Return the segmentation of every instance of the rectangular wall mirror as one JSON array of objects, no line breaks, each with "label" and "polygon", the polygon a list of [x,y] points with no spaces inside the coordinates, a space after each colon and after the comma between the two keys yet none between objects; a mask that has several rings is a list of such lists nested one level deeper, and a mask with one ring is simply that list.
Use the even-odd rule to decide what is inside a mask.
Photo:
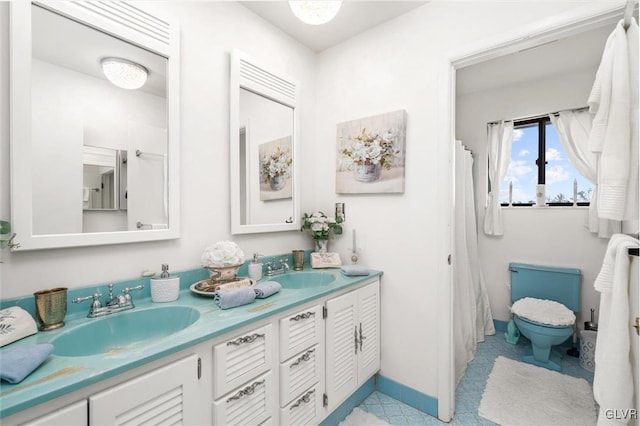
[{"label": "rectangular wall mirror", "polygon": [[11,2],[11,102],[12,222],[20,250],[121,243],[176,238],[179,234],[179,27],[123,2],[44,2]]},{"label": "rectangular wall mirror", "polygon": [[298,100],[299,84],[294,80],[258,64],[241,51],[233,50],[231,61],[230,109],[230,149],[231,217],[233,234],[299,230],[299,149]]}]

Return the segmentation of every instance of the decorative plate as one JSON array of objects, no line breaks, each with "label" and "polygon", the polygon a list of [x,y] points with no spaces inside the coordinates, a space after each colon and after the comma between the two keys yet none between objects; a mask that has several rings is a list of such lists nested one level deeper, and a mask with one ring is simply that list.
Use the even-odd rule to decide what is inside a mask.
[{"label": "decorative plate", "polygon": [[193,284],[189,287],[192,292],[199,295],[207,297],[214,297],[215,293],[221,287],[219,286],[231,285],[235,282],[250,281],[250,287],[253,287],[255,285],[255,281],[248,278],[241,278],[239,277],[232,280],[221,282],[216,282],[213,284],[210,279],[201,280]]}]

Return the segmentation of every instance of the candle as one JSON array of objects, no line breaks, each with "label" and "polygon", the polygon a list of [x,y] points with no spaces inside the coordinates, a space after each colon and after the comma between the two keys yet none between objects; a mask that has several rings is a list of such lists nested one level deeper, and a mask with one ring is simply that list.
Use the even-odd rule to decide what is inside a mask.
[{"label": "candle", "polygon": [[512,199],[513,189],[512,181],[510,181],[509,186],[509,205],[513,204],[512,203]]},{"label": "candle", "polygon": [[574,178],[573,189],[573,201],[575,205],[577,202],[577,193],[578,187],[577,180],[578,179]]},{"label": "candle", "polygon": [[352,252],[355,253],[356,251],[356,230],[354,229],[352,233],[353,237],[353,241],[352,244],[353,244],[352,248]]}]

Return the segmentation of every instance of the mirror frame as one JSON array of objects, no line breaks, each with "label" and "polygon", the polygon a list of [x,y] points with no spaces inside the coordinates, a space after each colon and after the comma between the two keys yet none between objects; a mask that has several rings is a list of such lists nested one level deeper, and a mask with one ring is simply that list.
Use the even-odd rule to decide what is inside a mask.
[{"label": "mirror frame", "polygon": [[[274,71],[255,61],[248,55],[235,48],[231,53],[230,70],[230,188],[231,234],[246,234],[300,230],[300,183],[299,92],[299,82],[291,77]],[[291,221],[287,223],[255,224],[243,224],[241,218],[240,163],[240,89],[244,89],[289,107],[293,109],[293,130],[292,134],[293,160],[292,199],[293,209]]]},{"label": "mirror frame", "polygon": [[[180,75],[180,32],[178,24],[155,16],[125,2],[30,1],[26,2],[13,1],[10,5],[10,139],[11,213],[13,230],[16,234],[14,251],[114,244],[175,239],[180,237]],[[31,130],[31,98],[25,95],[31,93],[32,33],[31,4],[39,6],[132,44],[167,58],[167,138],[169,162],[168,173],[168,229],[154,230],[139,230],[106,232],[34,235],[32,222],[33,216],[31,158],[32,151]]]}]

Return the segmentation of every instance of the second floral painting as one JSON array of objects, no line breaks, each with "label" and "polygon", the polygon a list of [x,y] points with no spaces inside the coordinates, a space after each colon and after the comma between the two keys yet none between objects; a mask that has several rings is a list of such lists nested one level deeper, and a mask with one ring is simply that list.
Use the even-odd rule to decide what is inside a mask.
[{"label": "second floral painting", "polygon": [[345,194],[350,193],[404,193],[406,125],[407,117],[406,111],[400,110],[379,115],[362,118],[337,124],[337,133],[336,192]]},{"label": "second floral painting", "polygon": [[280,199],[292,198],[292,186],[291,182],[292,168],[292,163],[291,148],[292,150],[291,135],[283,138],[264,143],[258,146],[260,162],[260,201],[266,201]]}]

